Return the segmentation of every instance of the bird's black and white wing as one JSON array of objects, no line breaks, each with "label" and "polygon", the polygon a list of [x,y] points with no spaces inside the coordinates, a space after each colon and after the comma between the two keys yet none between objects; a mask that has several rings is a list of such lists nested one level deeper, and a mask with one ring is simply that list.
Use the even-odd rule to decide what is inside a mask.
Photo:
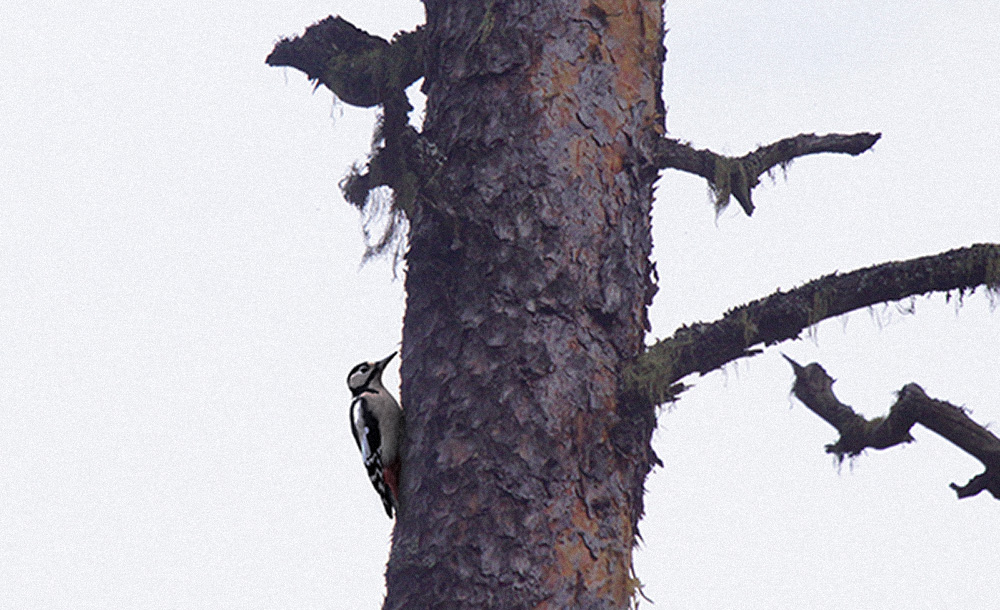
[{"label": "bird's black and white wing", "polygon": [[377,419],[368,406],[364,395],[359,395],[353,399],[350,410],[352,433],[362,455],[369,479],[381,498],[385,509],[389,517],[393,517],[393,501],[391,492],[385,482],[381,452],[381,437]]}]

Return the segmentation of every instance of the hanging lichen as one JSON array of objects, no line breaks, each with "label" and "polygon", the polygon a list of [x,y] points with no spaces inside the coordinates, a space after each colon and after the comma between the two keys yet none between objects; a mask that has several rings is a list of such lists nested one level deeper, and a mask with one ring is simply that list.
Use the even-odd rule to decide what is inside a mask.
[{"label": "hanging lichen", "polygon": [[1000,253],[996,253],[995,255],[988,258],[985,264],[985,277],[984,282],[988,290],[993,293],[1000,293]]},{"label": "hanging lichen", "polygon": [[728,207],[731,197],[736,198],[747,215],[751,215],[754,209],[751,192],[759,183],[759,177],[760,173],[759,164],[748,158],[735,158],[716,154],[713,178],[708,183],[713,196],[717,216]]},{"label": "hanging lichen", "polygon": [[380,106],[381,110],[373,137],[372,148],[366,163],[354,166],[340,184],[345,199],[362,213],[362,227],[366,243],[365,260],[393,251],[397,262],[403,247],[407,216],[412,213],[420,182],[418,175],[410,165],[415,132],[409,125],[409,113],[412,109],[405,92],[406,88],[423,76],[423,57],[424,37],[422,28],[396,35],[391,42],[364,32],[339,17],[329,17],[307,28],[305,36],[281,40],[267,59],[268,65],[293,67],[303,70],[310,79],[327,87],[340,99],[351,105],[362,107]]}]

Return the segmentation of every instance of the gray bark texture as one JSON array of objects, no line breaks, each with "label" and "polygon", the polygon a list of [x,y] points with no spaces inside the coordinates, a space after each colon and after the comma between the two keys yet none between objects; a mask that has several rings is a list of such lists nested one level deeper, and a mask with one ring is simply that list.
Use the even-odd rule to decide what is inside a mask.
[{"label": "gray bark texture", "polygon": [[633,415],[617,399],[619,371],[640,352],[653,290],[649,257],[654,145],[663,132],[663,109],[659,95],[663,56],[661,4],[656,1],[615,2],[612,8],[574,0],[540,2],[427,2],[425,37],[427,112],[423,133],[448,160],[440,172],[444,197],[418,199],[410,223],[401,377],[409,434],[403,458],[401,510],[387,572],[387,608],[623,608],[636,591],[630,561],[642,504],[642,483],[655,458],[648,444],[654,423],[651,408]]}]

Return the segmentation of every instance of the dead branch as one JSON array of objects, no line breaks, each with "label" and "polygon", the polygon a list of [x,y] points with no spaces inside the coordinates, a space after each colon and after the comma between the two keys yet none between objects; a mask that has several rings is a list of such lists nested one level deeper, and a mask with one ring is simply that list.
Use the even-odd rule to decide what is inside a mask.
[{"label": "dead branch", "polygon": [[664,138],[659,141],[654,156],[654,164],[663,169],[672,168],[695,174],[707,179],[716,197],[716,207],[719,211],[728,204],[730,195],[736,198],[747,215],[751,215],[754,209],[750,191],[759,184],[759,177],[777,166],[785,167],[795,158],[811,154],[827,152],[857,155],[870,149],[880,137],[880,133],[858,133],[850,135],[838,134],[817,135],[813,134],[802,134],[762,147],[741,157],[730,157],[718,154],[706,149],[695,149],[689,144],[674,139]]},{"label": "dead branch", "polygon": [[1000,500],[1000,439],[971,419],[966,411],[947,402],[929,398],[921,387],[913,383],[908,384],[900,390],[896,403],[891,407],[888,415],[868,420],[837,399],[832,390],[833,380],[819,364],[813,363],[803,367],[785,355],[796,376],[793,393],[807,407],[838,430],[840,437],[837,442],[826,446],[826,451],[835,455],[841,460],[858,455],[867,448],[881,449],[914,441],[909,431],[916,422],[932,430],[982,462],[986,470],[963,486],[951,484],[960,499],[987,490],[996,498]]},{"label": "dead branch", "polygon": [[[391,42],[363,31],[340,17],[331,16],[307,28],[302,36],[281,39],[266,59],[267,65],[292,67],[302,71],[318,85],[323,85],[348,104],[361,107],[381,106],[382,110],[368,161],[363,167],[355,167],[340,185],[346,200],[363,212],[367,209],[372,191],[381,186],[388,186],[393,190],[391,214],[411,216],[418,192],[427,197],[434,189],[427,186],[443,163],[443,157],[429,141],[408,124],[408,114],[412,109],[404,90],[424,74],[424,34],[422,28],[396,35]],[[393,236],[388,234],[384,240],[369,246],[366,255],[380,252]]]},{"label": "dead branch", "polygon": [[704,374],[738,358],[755,355],[762,350],[752,348],[760,344],[767,346],[798,337],[803,330],[825,319],[876,304],[934,292],[971,290],[982,284],[994,290],[1000,286],[1000,244],[980,244],[901,262],[888,262],[842,275],[833,273],[786,292],[780,291],[729,311],[718,322],[698,323],[678,329],[672,337],[660,341],[647,349],[624,376],[624,390],[635,399],[653,405],[672,400],[684,387],[678,381],[694,372]]},{"label": "dead branch", "polygon": [[349,105],[369,107],[384,103],[423,76],[423,31],[419,28],[413,32],[397,34],[391,42],[363,31],[340,17],[331,16],[307,28],[302,36],[281,39],[266,59],[267,65],[293,67],[303,72],[312,80],[327,87]]}]

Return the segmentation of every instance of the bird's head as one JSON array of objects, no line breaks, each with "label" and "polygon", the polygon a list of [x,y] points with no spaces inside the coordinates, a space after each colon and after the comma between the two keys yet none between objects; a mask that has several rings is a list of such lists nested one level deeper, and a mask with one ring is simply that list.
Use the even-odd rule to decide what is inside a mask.
[{"label": "bird's head", "polygon": [[371,362],[362,362],[352,368],[347,379],[347,384],[353,395],[357,395],[368,389],[377,389],[381,387],[381,375],[387,364],[393,359],[397,352],[394,352],[387,357],[379,361]]}]

